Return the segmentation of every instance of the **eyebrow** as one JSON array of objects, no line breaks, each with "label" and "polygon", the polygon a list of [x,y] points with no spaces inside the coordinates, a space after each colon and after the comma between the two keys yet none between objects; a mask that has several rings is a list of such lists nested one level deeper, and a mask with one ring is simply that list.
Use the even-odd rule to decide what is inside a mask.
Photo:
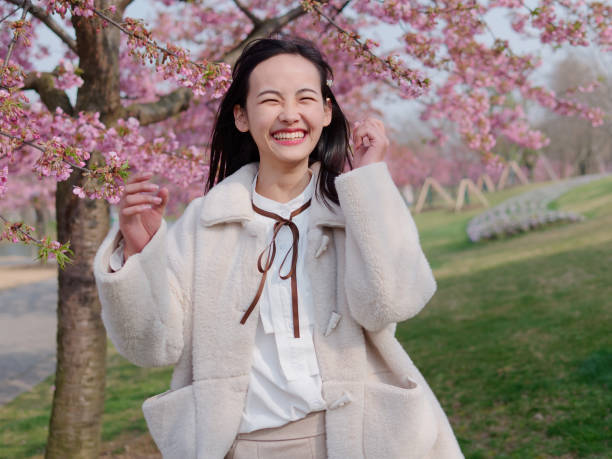
[{"label": "eyebrow", "polygon": [[[257,97],[259,97],[266,94],[273,94],[278,96],[281,97],[281,93],[279,91],[270,89],[266,89],[257,94]],[[305,92],[311,92],[317,95],[319,94],[316,90],[309,88],[302,88],[295,92],[298,94]]]}]

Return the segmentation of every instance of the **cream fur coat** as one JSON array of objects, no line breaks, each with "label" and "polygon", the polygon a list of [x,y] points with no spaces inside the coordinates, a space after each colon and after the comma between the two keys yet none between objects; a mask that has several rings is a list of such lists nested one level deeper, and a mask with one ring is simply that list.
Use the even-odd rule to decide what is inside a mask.
[{"label": "cream fur coat", "polygon": [[[170,391],[148,399],[142,406],[152,435],[165,458],[223,459],[237,435],[248,385],[257,320],[238,323],[257,290],[261,275],[256,268],[257,257],[266,245],[265,228],[255,220],[249,191],[259,163],[250,163],[217,185],[205,197],[194,200],[170,230],[165,221],[142,252],[129,258],[121,270],[109,273],[109,260],[119,233],[115,227],[101,246],[95,260],[95,274],[102,305],[102,315],[108,334],[120,353],[139,366],[175,365]],[[314,342],[323,383],[323,396],[327,404],[326,423],[328,458],[333,459],[457,458],[463,457],[447,419],[436,398],[394,335],[396,323],[413,317],[425,306],[437,288],[432,273],[421,249],[415,224],[390,176],[386,163],[378,163],[356,169],[335,178],[340,204],[330,210],[316,198],[312,199],[305,266],[311,281],[315,312]],[[310,166],[318,178],[319,162]]]}]

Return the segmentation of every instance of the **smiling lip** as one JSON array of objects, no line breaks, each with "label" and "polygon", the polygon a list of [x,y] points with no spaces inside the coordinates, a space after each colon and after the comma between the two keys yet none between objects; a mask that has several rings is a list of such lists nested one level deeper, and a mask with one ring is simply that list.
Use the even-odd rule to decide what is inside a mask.
[{"label": "smiling lip", "polygon": [[295,130],[282,130],[276,131],[271,134],[272,139],[277,143],[284,145],[293,145],[301,143],[305,140],[306,136],[306,131],[299,129]]}]

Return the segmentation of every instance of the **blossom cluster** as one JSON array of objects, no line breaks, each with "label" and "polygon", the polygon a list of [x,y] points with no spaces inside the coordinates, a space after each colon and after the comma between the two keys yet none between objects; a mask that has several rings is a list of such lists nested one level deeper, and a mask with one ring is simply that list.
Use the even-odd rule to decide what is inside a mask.
[{"label": "blossom cluster", "polygon": [[[92,198],[103,198],[115,203],[121,191],[121,183],[127,176],[127,163],[117,164],[114,160],[100,166],[93,164],[88,168],[88,162],[93,151],[98,151],[98,145],[104,137],[105,127],[99,120],[99,114],[81,113],[75,118],[67,116],[58,108],[53,116],[43,109],[29,113],[28,124],[17,127],[6,122],[4,116],[0,117],[0,125],[3,135],[0,139],[0,160],[12,167],[17,167],[20,161],[33,150],[39,155],[30,167],[40,178],[51,177],[58,181],[66,180],[75,169],[80,169],[88,180],[88,196]],[[23,154],[17,154],[23,150],[31,150]]]},{"label": "blossom cluster", "polygon": [[38,258],[44,261],[50,258],[56,259],[59,266],[63,269],[66,263],[71,263],[70,257],[73,253],[68,244],[62,244],[47,237],[45,237],[41,240],[36,239],[33,235],[34,231],[32,227],[21,222],[9,222],[0,215],[0,224],[2,225],[0,235],[0,241],[5,240],[14,243],[32,244],[38,247]]},{"label": "blossom cluster", "polygon": [[357,32],[348,30],[342,27],[325,13],[323,3],[313,0],[305,0],[301,3],[305,9],[313,14],[315,24],[328,21],[334,26],[333,33],[333,40],[338,49],[346,51],[353,61],[353,65],[359,68],[363,68],[366,74],[382,81],[392,81],[396,83],[402,96],[408,98],[415,98],[424,94],[430,86],[430,80],[424,76],[422,72],[417,69],[410,68],[400,59],[393,54],[386,57],[379,57],[374,51],[381,45],[372,39],[363,39]]},{"label": "blossom cluster", "polygon": [[79,75],[79,70],[70,62],[61,58],[55,72],[56,73],[55,80],[55,87],[58,89],[65,90],[70,89],[74,87],[80,87],[83,83],[83,79]]},{"label": "blossom cluster", "polygon": [[117,27],[128,36],[127,46],[131,55],[143,64],[149,63],[155,65],[155,69],[166,79],[170,79],[181,85],[192,89],[196,95],[210,94],[214,98],[220,98],[229,85],[231,70],[228,64],[210,62],[204,58],[198,62],[193,61],[188,50],[168,42],[164,48],[158,44],[142,20],[131,18],[124,18],[122,23],[115,22],[113,18],[106,14],[115,14],[116,9],[113,5],[106,11],[96,10],[93,0],[45,0],[46,10],[50,12],[55,12],[64,17],[68,11],[75,15],[86,17],[91,17],[95,15],[101,17],[105,26],[111,25]]},{"label": "blossom cluster", "polygon": [[94,0],[42,0],[42,3],[48,13],[58,13],[63,19],[68,12],[77,16],[90,17],[94,16]]},{"label": "blossom cluster", "polygon": [[31,21],[24,19],[20,19],[8,23],[9,29],[13,32],[15,40],[19,40],[21,45],[28,47],[32,44],[33,29]]},{"label": "blossom cluster", "polygon": [[5,167],[0,168],[0,198],[2,198],[6,192],[7,190],[8,167],[9,166],[3,166]]},{"label": "blossom cluster", "polygon": [[577,213],[560,211],[548,208],[551,203],[565,193],[576,187],[601,178],[602,174],[595,174],[565,180],[531,190],[509,199],[471,219],[467,227],[467,233],[470,240],[476,242],[485,239],[490,239],[524,232],[556,222],[573,222],[582,220],[584,217]]},{"label": "blossom cluster", "polygon": [[195,95],[209,94],[214,98],[220,98],[229,86],[231,71],[230,66],[224,63],[214,63],[204,59],[199,62],[195,62],[191,59],[189,51],[176,45],[169,43],[163,48],[159,46],[141,20],[125,18],[122,28],[128,35],[127,45],[131,56],[143,64],[150,63],[155,65],[156,71],[166,79],[170,79],[185,87],[192,89]]},{"label": "blossom cluster", "polygon": [[[612,35],[612,6],[601,2],[540,0],[532,10],[522,0],[492,0],[488,2],[455,0],[429,6],[419,2],[375,2],[360,0],[353,4],[358,13],[373,16],[387,24],[400,25],[403,31],[404,51],[413,64],[425,68],[434,68],[447,74],[447,78],[434,88],[434,93],[422,114],[422,120],[429,122],[434,133],[441,131],[444,122],[452,120],[467,146],[482,153],[490,152],[496,144],[498,138],[503,137],[524,147],[538,149],[549,143],[542,133],[531,128],[527,117],[516,108],[512,108],[514,96],[519,93],[526,99],[533,100],[559,114],[566,116],[578,116],[588,120],[595,126],[600,125],[604,114],[600,108],[587,106],[567,97],[560,97],[550,90],[544,95],[541,88],[532,86],[529,76],[540,63],[534,56],[516,54],[510,47],[508,42],[495,37],[495,32],[486,25],[485,15],[495,9],[506,9],[511,17],[514,30],[527,36],[535,31],[543,43],[559,46],[565,44],[582,47],[593,41],[607,51]],[[482,34],[492,35],[493,41],[491,45],[483,43]]]}]

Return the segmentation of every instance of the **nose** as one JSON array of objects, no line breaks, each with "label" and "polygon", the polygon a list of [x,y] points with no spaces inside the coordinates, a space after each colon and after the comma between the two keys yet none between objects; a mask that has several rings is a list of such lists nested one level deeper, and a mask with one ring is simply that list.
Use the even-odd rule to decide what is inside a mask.
[{"label": "nose", "polygon": [[299,115],[296,104],[295,104],[289,102],[284,104],[281,111],[279,115],[279,120],[284,123],[288,124],[292,124],[299,121]]}]

